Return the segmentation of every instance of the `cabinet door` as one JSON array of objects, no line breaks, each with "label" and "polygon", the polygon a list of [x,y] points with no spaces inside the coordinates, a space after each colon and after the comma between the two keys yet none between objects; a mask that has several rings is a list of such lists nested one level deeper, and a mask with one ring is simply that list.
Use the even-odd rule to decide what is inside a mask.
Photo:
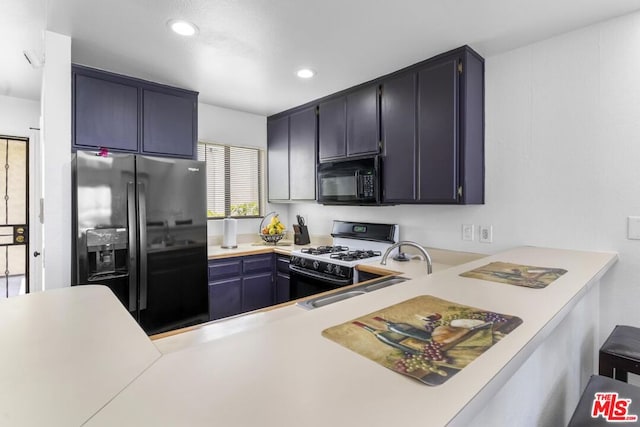
[{"label": "cabinet door", "polygon": [[222,280],[209,283],[209,307],[210,319],[214,320],[238,314],[242,312],[242,279],[239,277]]},{"label": "cabinet door", "polygon": [[119,150],[134,151],[138,150],[138,89],[121,81],[112,81],[92,76],[85,75],[74,72],[73,103],[73,142],[74,146],[91,147],[103,147]]},{"label": "cabinet door", "polygon": [[378,86],[376,85],[361,89],[355,92],[348,94],[346,103],[347,107],[347,156],[358,156],[368,154],[377,154],[379,151],[379,138],[378,103]]},{"label": "cabinet door", "polygon": [[274,302],[273,272],[264,273],[253,275],[243,277],[242,284],[243,293],[242,304],[243,311],[249,311],[254,310],[272,305]]},{"label": "cabinet door", "polygon": [[346,97],[340,97],[319,104],[318,127],[318,141],[319,157],[320,161],[346,157]]},{"label": "cabinet door", "polygon": [[290,200],[315,200],[316,196],[316,136],[317,132],[316,119],[316,108],[310,108],[300,112],[292,114],[289,119],[289,166]]},{"label": "cabinet door", "polygon": [[268,121],[267,126],[268,156],[268,197],[270,201],[285,200],[289,199],[289,117],[283,117],[276,120]]},{"label": "cabinet door", "polygon": [[383,189],[382,194],[384,202],[412,202],[416,200],[416,188],[417,182],[416,163],[416,103],[417,73],[408,73],[384,82],[382,97],[382,124],[384,149],[383,166]]},{"label": "cabinet door", "polygon": [[197,127],[197,103],[194,96],[180,96],[176,94],[164,93],[148,89],[143,89],[143,140],[142,151],[146,153],[159,154],[165,154],[182,157],[195,158]]},{"label": "cabinet door", "polygon": [[437,203],[457,203],[458,173],[458,121],[459,79],[457,68],[458,58],[450,58],[421,70],[418,77],[419,96],[418,101],[419,175],[419,201]]},{"label": "cabinet door", "polygon": [[289,301],[290,299],[290,275],[278,271],[276,275],[276,298],[275,303],[277,304]]}]

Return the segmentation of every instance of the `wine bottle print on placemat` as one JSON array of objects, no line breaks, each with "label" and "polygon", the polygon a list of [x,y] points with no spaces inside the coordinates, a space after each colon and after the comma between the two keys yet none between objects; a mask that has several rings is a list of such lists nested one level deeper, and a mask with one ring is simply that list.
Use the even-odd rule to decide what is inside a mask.
[{"label": "wine bottle print on placemat", "polygon": [[322,332],[324,336],[388,368],[432,386],[442,384],[486,351],[523,322],[520,318],[467,306],[426,295],[417,297],[395,305],[327,329]]}]

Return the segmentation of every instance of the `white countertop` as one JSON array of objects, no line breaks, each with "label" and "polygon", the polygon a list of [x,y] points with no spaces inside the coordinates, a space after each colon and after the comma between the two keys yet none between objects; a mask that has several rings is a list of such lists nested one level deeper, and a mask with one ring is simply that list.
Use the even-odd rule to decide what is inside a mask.
[{"label": "white countertop", "polygon": [[0,300],[0,426],[79,426],[114,397],[156,360],[160,358],[160,354],[110,290],[102,286],[81,286],[36,293]]},{"label": "white countertop", "polygon": [[[222,426],[319,426],[351,424],[373,426],[385,426],[409,423],[438,426],[454,423],[457,415],[471,402],[489,398],[487,390],[495,390],[496,383],[504,383],[579,300],[583,293],[605,273],[617,259],[617,254],[523,247],[454,267],[318,309],[307,311],[291,306],[259,314],[267,321],[260,326],[165,354],[90,420],[87,425],[109,426],[118,425],[153,426],[159,425]],[[429,387],[391,371],[321,336],[321,330],[426,293],[461,304],[520,317],[525,322],[440,387]],[[459,274],[493,261],[498,261],[567,269],[567,273],[544,289],[533,289],[461,277]]]}]

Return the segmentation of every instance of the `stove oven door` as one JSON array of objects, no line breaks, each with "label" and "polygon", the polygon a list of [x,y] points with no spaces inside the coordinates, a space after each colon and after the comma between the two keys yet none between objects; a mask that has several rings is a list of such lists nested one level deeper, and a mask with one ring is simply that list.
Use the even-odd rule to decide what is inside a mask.
[{"label": "stove oven door", "polygon": [[340,278],[292,265],[290,265],[290,285],[291,299],[297,299],[336,289],[353,283],[353,279]]}]

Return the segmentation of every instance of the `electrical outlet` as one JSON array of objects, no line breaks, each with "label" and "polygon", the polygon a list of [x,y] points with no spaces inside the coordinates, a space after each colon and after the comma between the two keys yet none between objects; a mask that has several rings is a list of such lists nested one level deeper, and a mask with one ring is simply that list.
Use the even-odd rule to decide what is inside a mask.
[{"label": "electrical outlet", "polygon": [[462,227],[462,240],[467,241],[473,241],[474,239],[474,225],[472,224],[463,224]]},{"label": "electrical outlet", "polygon": [[479,241],[483,243],[492,243],[492,226],[485,226],[481,225],[480,227],[479,225]]}]

